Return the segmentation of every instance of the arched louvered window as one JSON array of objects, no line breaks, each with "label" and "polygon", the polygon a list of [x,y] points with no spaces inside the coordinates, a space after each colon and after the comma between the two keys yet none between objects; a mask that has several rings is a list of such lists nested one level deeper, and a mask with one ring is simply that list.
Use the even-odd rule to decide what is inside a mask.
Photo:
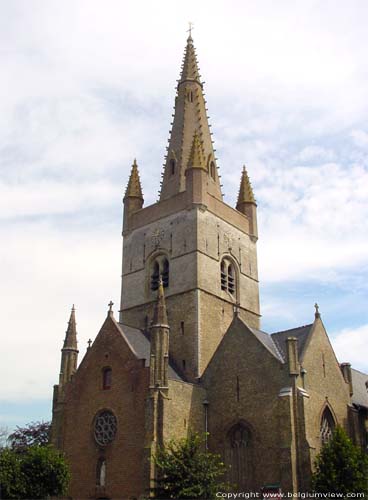
[{"label": "arched louvered window", "polygon": [[229,259],[225,258],[221,261],[220,279],[221,285],[221,290],[228,291],[231,295],[236,296],[236,274],[234,265]]},{"label": "arched louvered window", "polygon": [[226,437],[225,461],[228,468],[228,482],[238,488],[238,490],[249,491],[252,489],[252,479],[253,475],[252,470],[253,463],[252,456],[252,438],[250,430],[242,423],[238,423],[231,428]]},{"label": "arched louvered window", "polygon": [[335,422],[331,412],[329,408],[327,407],[326,407],[322,415],[320,427],[320,434],[321,444],[324,445],[331,439],[335,426]]},{"label": "arched louvered window", "polygon": [[160,276],[162,277],[163,285],[166,289],[169,286],[170,268],[169,260],[163,255],[159,255],[161,256],[156,257],[151,266],[152,271],[151,272],[151,290],[156,291],[159,285]]},{"label": "arched louvered window", "polygon": [[154,261],[152,270],[151,279],[151,289],[153,290],[157,290],[159,285],[160,270],[159,263],[158,261]]}]

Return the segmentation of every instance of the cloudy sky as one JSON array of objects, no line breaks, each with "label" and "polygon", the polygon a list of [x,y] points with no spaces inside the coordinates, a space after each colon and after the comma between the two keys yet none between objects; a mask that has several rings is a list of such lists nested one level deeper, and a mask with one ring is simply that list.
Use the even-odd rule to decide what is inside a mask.
[{"label": "cloudy sky", "polygon": [[0,144],[1,332],[2,358],[0,365],[0,426],[12,426],[50,417],[52,385],[57,382],[62,343],[71,306],[76,303],[80,352],[83,356],[88,338],[94,338],[103,322],[110,299],[119,303],[121,250],[121,202],[133,157],[138,157],[146,204],[156,201],[175,92],[185,41],[188,20],[194,22],[193,36],[201,68],[227,203],[234,205],[243,162],[247,165],[259,207],[259,260],[263,330],[276,331],[312,322],[315,302],[319,303],[322,317],[340,361],[350,361],[357,368],[367,372],[368,315],[367,310],[368,266],[368,70],[366,52],[368,41],[368,3],[364,1],[224,0],[180,1],[23,0],[0,0]]}]

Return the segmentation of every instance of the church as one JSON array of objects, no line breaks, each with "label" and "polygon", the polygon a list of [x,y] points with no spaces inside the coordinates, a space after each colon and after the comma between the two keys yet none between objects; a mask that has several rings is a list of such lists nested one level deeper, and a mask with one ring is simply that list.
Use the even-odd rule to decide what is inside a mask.
[{"label": "church", "polygon": [[193,41],[191,33],[187,40],[180,77],[178,81],[174,112],[158,201],[145,207],[137,163],[134,159],[124,198],[121,309],[115,313],[111,302],[102,327],[79,364],[75,311],[73,306],[62,350],[59,380],[53,392],[52,443],[64,452],[72,473],[68,499],[141,499],[147,497],[157,475],[151,456],[169,439],[185,437],[191,430],[207,434],[207,450],[220,454],[228,467],[227,480],[237,492],[260,492],[263,487],[281,488],[283,492],[308,491],[315,458],[337,424],[343,426],[356,444],[367,450],[368,412],[368,375],[353,369],[348,362],[338,363],[316,304],[310,324],[272,333],[262,332],[257,264],[257,205],[247,171],[239,169],[240,188],[235,209],[223,201],[220,178]]}]

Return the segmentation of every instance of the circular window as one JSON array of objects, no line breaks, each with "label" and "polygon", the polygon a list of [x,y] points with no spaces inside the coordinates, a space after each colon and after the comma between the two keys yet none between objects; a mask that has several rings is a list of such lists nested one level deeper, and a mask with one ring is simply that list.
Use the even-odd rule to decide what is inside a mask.
[{"label": "circular window", "polygon": [[95,419],[94,432],[94,436],[96,441],[99,445],[104,446],[112,442],[115,437],[117,429],[117,421],[115,415],[111,411],[105,410],[97,415]]}]

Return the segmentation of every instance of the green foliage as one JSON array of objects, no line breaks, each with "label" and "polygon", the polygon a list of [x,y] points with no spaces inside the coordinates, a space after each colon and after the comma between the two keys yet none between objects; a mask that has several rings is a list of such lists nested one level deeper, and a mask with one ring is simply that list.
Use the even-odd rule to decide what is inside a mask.
[{"label": "green foliage", "polygon": [[25,450],[32,446],[44,446],[49,443],[50,431],[51,426],[50,422],[45,422],[32,422],[24,427],[17,426],[16,430],[8,436],[8,441],[12,449],[20,452]]},{"label": "green foliage", "polygon": [[322,493],[342,493],[344,494],[361,492],[368,496],[368,458],[361,449],[353,444],[345,432],[341,427],[337,427],[334,432],[330,441],[324,445],[316,460],[316,469],[312,479],[312,483],[315,491]]},{"label": "green foliage", "polygon": [[38,446],[34,445],[21,453],[17,451],[9,449],[4,449],[0,451],[0,486],[1,498],[36,499],[41,499],[51,495],[65,495],[70,476],[68,467],[62,455],[51,446]]},{"label": "green foliage", "polygon": [[0,449],[0,498],[12,499],[17,498],[24,498],[25,488],[25,481],[21,469],[21,456],[7,448]]},{"label": "green foliage", "polygon": [[219,455],[203,451],[203,447],[204,439],[198,434],[190,434],[189,437],[177,441],[171,440],[164,449],[159,449],[153,459],[158,471],[158,480],[153,492],[156,499],[210,499],[214,498],[217,491],[225,491],[226,485],[221,483],[221,477],[225,474],[226,468]]}]

